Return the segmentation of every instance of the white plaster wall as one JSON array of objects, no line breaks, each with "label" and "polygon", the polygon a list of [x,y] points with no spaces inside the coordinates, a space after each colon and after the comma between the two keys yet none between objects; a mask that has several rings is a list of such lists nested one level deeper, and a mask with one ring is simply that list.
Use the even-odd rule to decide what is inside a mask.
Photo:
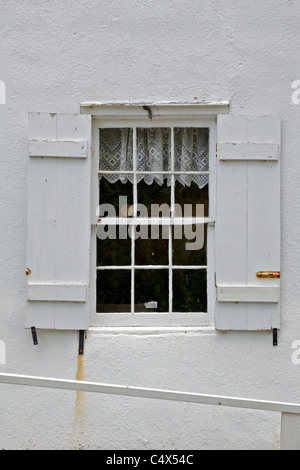
[{"label": "white plaster wall", "polygon": [[[6,343],[7,352],[6,365],[0,365],[0,372],[21,373],[74,379],[79,372],[85,380],[273,400],[300,402],[300,366],[292,363],[292,342],[300,339],[299,281],[300,277],[300,131],[300,107],[291,103],[291,82],[300,78],[299,48],[300,3],[295,0],[233,0],[226,2],[219,0],[75,0],[22,1],[0,0],[0,79],[6,83],[7,102],[0,107],[0,340]],[[25,260],[27,133],[27,113],[33,111],[78,113],[80,101],[192,100],[196,97],[209,100],[231,100],[231,112],[239,114],[275,114],[283,117],[282,192],[282,327],[277,348],[273,348],[271,333],[220,333],[210,330],[187,332],[89,331],[82,365],[77,363],[78,335],[72,332],[39,332],[39,346],[33,347],[30,331],[24,330],[24,311],[26,299]],[[148,400],[83,394],[79,396],[72,392],[32,389],[0,385],[0,448],[17,449],[278,449],[280,417],[272,413],[235,410]]]}]

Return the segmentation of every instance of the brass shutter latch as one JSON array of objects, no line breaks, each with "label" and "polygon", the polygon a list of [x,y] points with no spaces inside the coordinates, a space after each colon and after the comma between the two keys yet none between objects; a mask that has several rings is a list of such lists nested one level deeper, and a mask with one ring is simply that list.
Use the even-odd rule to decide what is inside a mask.
[{"label": "brass shutter latch", "polygon": [[268,278],[275,279],[280,279],[280,271],[260,271],[256,273],[257,278],[264,279]]}]

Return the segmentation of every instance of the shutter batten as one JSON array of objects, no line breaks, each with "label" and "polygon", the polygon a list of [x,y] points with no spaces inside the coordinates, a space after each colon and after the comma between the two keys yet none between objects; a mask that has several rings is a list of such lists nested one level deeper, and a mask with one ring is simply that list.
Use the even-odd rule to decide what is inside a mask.
[{"label": "shutter batten", "polygon": [[270,143],[219,143],[218,152],[220,160],[263,160],[261,161],[270,160],[279,160],[279,152],[280,150],[279,145]]},{"label": "shutter batten", "polygon": [[37,140],[31,139],[29,142],[29,157],[53,157],[60,158],[58,157],[67,158],[88,158],[88,141],[74,141],[52,140]]},{"label": "shutter batten", "polygon": [[40,301],[44,302],[48,301],[63,302],[87,302],[87,285],[53,284],[32,284],[28,283],[28,301]]}]

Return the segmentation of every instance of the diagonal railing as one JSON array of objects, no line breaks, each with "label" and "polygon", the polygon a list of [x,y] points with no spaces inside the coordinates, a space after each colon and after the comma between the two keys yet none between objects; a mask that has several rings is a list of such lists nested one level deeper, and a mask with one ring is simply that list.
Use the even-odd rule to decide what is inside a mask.
[{"label": "diagonal railing", "polygon": [[212,395],[166,390],[107,384],[83,381],[21,375],[0,373],[0,383],[43,388],[47,388],[86,392],[133,397],[172,401],[237,408],[244,409],[260,410],[281,413],[281,450],[300,450],[300,404],[250,399]]}]

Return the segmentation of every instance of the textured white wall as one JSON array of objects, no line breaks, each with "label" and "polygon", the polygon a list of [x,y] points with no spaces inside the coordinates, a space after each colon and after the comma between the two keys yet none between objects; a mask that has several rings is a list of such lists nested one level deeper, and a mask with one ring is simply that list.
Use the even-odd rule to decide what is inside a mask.
[{"label": "textured white wall", "polygon": [[[0,261],[0,340],[6,343],[6,365],[0,364],[0,372],[19,373],[67,378],[83,377],[87,380],[254,398],[300,402],[300,366],[292,363],[292,342],[300,340],[299,289],[300,267],[300,154],[300,106],[291,104],[292,82],[300,78],[299,47],[300,4],[295,0],[233,0],[226,2],[219,0],[109,0],[51,0],[44,2],[37,0],[0,0],[0,79],[6,83],[6,105],[0,105]],[[121,332],[92,330],[88,333],[82,365],[77,359],[78,335],[71,332],[39,332],[39,346],[33,347],[30,331],[24,331],[24,310],[26,299],[25,260],[27,133],[27,115],[29,111],[60,112],[79,112],[80,101],[193,100],[194,97],[210,100],[230,100],[232,112],[239,114],[275,114],[283,117],[282,192],[282,327],[277,348],[273,348],[271,333],[219,333],[212,330],[193,332]],[[0,385],[0,448],[41,449],[69,448],[104,449],[271,449],[278,447],[279,416],[275,414],[95,395],[77,395],[72,392],[36,390]]]}]

